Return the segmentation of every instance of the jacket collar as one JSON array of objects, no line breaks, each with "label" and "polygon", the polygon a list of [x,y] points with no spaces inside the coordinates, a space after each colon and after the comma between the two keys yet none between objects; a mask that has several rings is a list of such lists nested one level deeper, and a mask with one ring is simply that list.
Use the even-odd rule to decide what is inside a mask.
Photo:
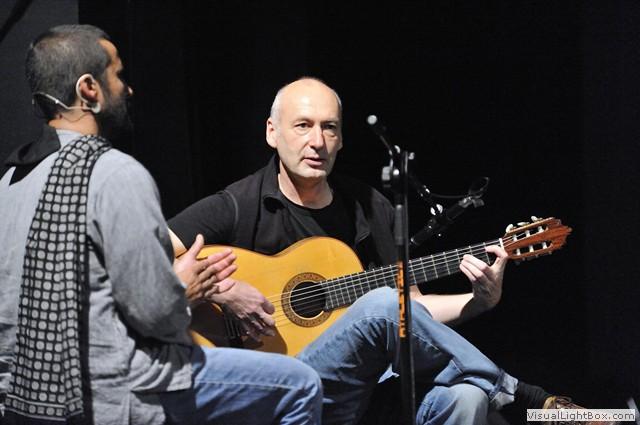
[{"label": "jacket collar", "polygon": [[285,205],[285,201],[283,197],[284,196],[279,189],[278,183],[279,165],[279,155],[274,154],[266,167],[261,187],[261,198],[263,202],[268,202],[267,199],[273,199],[283,206]]},{"label": "jacket collar", "polygon": [[33,165],[38,163],[51,154],[59,150],[60,148],[60,142],[55,128],[44,124],[41,136],[37,141],[26,144],[19,147],[14,151],[10,155],[5,161],[5,165],[9,167],[16,166]]}]

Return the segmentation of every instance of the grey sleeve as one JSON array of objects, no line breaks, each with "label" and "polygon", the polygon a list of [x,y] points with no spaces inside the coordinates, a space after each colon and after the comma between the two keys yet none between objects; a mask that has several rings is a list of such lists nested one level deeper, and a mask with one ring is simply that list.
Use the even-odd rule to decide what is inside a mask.
[{"label": "grey sleeve", "polygon": [[93,206],[94,224],[98,231],[97,245],[101,248],[106,270],[111,281],[114,301],[125,322],[143,336],[170,342],[184,343],[188,341],[186,332],[190,319],[184,288],[173,271],[173,253],[166,223],[162,214],[157,189],[152,178],[142,165],[131,159],[110,172],[97,184]]}]

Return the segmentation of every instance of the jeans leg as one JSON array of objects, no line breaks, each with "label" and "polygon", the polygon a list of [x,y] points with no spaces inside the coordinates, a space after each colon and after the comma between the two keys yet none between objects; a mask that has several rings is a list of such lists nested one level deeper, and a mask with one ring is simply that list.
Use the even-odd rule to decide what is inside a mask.
[{"label": "jeans leg", "polygon": [[416,424],[431,425],[457,425],[461,424],[470,425],[485,425],[487,422],[489,400],[485,392],[477,387],[469,384],[458,384],[450,387],[436,386],[428,392],[419,407],[417,413]]},{"label": "jeans leg", "polygon": [[194,381],[192,389],[162,394],[162,400],[169,423],[182,425],[191,424],[288,424],[320,424],[322,405],[322,387],[317,373],[296,359],[281,355],[226,348],[215,348],[195,347],[192,354],[193,376]]},{"label": "jeans leg", "polygon": [[[374,386],[389,364],[393,364],[396,371],[399,363],[398,352],[398,300],[396,291],[389,288],[380,288],[366,294],[353,304],[339,320],[298,355],[300,359],[314,368],[321,377],[324,388],[323,423],[348,423],[356,421],[362,412]],[[412,303],[413,322],[412,333],[416,378],[440,386],[449,387],[456,384],[467,383],[482,389],[497,408],[512,401],[517,381],[502,371],[471,344],[450,328],[432,319],[427,310],[419,304]]]}]

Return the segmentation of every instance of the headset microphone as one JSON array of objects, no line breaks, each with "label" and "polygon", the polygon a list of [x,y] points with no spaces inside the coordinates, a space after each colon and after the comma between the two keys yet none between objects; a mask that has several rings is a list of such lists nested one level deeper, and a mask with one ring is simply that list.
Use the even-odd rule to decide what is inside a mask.
[{"label": "headset microphone", "polygon": [[[91,111],[92,113],[97,114],[101,111],[101,104],[98,102],[93,103],[84,98],[81,93],[79,85],[83,78],[88,77],[95,81],[91,74],[83,74],[78,80],[76,84],[76,94],[80,100],[82,100],[87,106],[69,106],[57,98],[47,93],[40,91],[34,92],[32,96],[42,96],[53,102],[55,105],[59,105],[65,109],[70,111],[76,109],[87,111]],[[32,99],[32,103],[34,102]]]}]

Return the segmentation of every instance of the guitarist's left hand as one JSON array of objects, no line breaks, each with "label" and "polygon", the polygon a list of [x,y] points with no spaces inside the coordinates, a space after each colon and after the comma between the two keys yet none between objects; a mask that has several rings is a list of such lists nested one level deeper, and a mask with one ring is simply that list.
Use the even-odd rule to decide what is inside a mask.
[{"label": "guitarist's left hand", "polygon": [[490,309],[497,305],[501,298],[504,271],[508,260],[506,251],[498,245],[491,245],[486,248],[487,252],[494,254],[496,258],[495,262],[490,266],[483,261],[471,255],[464,255],[462,262],[460,264],[460,270],[465,274],[472,284],[473,297],[470,303],[474,304],[474,313],[477,314]]}]

